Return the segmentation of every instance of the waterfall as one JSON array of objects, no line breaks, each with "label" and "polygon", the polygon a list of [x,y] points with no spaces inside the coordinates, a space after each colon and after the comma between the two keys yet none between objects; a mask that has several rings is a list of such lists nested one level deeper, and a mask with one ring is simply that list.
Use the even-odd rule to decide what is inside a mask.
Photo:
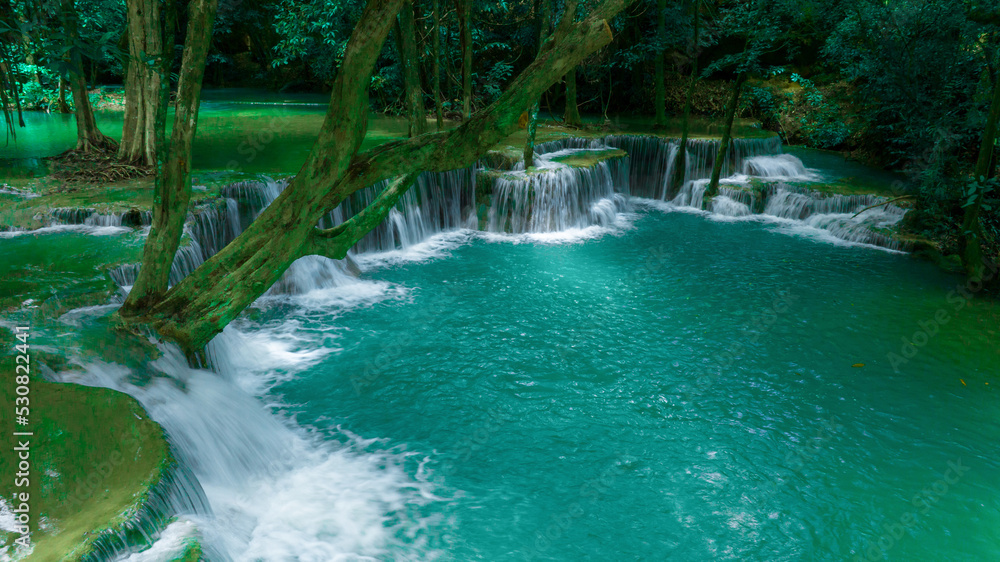
[{"label": "waterfall", "polygon": [[614,165],[605,161],[588,168],[578,168],[562,165],[548,167],[539,172],[510,172],[495,179],[487,226],[489,232],[532,233],[553,232],[597,226],[609,227],[614,224],[617,214],[628,209],[626,197],[615,191],[624,190],[627,194],[628,184],[624,180],[625,165]]},{"label": "waterfall", "polygon": [[[208,555],[217,560],[293,559],[308,550],[317,559],[333,559],[348,551],[357,557],[390,558],[395,533],[413,533],[410,507],[436,501],[431,486],[408,477],[396,452],[357,453],[352,436],[338,434],[333,442],[285,423],[253,396],[265,393],[267,383],[303,364],[324,359],[328,346],[303,351],[287,325],[268,326],[245,335],[236,322],[210,343],[207,354],[215,372],[188,368],[179,351],[167,345],[144,373],[101,363],[85,363],[83,370],[63,373],[64,380],[114,388],[134,395],[167,432],[181,466],[189,469],[195,480],[170,484],[179,499],[162,509],[182,517],[170,527],[170,536],[200,532]],[[665,206],[702,209],[712,163],[718,155],[719,141],[694,139],[689,143],[684,182],[674,196],[669,185],[678,150],[676,140],[615,134],[602,139],[563,139],[537,145],[538,169],[482,172],[477,166],[446,172],[421,174],[381,224],[360,240],[345,261],[310,255],[295,261],[265,296],[281,297],[280,306],[302,294],[364,286],[350,258],[409,248],[442,233],[465,229],[517,235],[614,226],[636,197],[666,201]],[[872,195],[825,195],[802,186],[816,178],[796,157],[782,154],[779,139],[735,140],[725,159],[726,178],[708,207],[712,213],[740,220],[760,218],[826,233],[841,240],[899,249],[899,243],[879,230],[897,224],[906,211],[891,204],[851,215],[886,200]],[[169,276],[174,285],[237,237],[282,193],[288,183],[267,179],[230,185],[221,190],[221,198],[191,212]],[[385,181],[358,191],[318,222],[325,229],[342,223],[369,205],[387,185]],[[74,224],[135,224],[136,215],[101,215],[93,209],[57,209],[52,218]],[[580,168],[558,163],[555,158],[610,147],[623,149],[627,155]],[[139,266],[127,263],[109,272],[124,294],[134,283]]]},{"label": "waterfall", "polygon": [[[242,387],[257,377],[320,357],[314,354],[291,352],[278,335],[259,331],[247,335],[229,328],[208,349],[219,372],[190,368],[177,347],[161,345],[161,356],[136,370],[99,361],[78,360],[81,368],[58,373],[58,380],[114,389],[134,396],[168,434],[173,456],[185,470],[163,482],[172,492],[159,494],[157,527],[162,529],[170,516],[177,516],[151,550],[130,555],[126,560],[168,560],[178,557],[184,538],[198,538],[206,558],[218,561],[299,559],[305,552],[311,560],[390,558],[393,547],[403,549],[400,536],[423,533],[427,523],[413,510],[437,500],[430,484],[409,477],[403,467],[409,455],[379,449],[344,433],[331,440],[288,424]],[[123,560],[119,553],[128,551],[115,535],[101,541],[93,559]]]},{"label": "waterfall", "polygon": [[795,178],[808,178],[812,177],[799,159],[794,156],[786,154],[778,154],[766,156],[756,156],[745,159],[742,164],[742,171],[744,175],[770,179]]},{"label": "waterfall", "polygon": [[[476,210],[474,202],[476,193],[476,168],[470,167],[463,169],[437,173],[427,172],[420,174],[415,184],[402,196],[386,221],[367,234],[354,248],[357,253],[388,251],[407,247],[420,242],[434,234],[464,228],[474,228],[476,223]],[[356,214],[369,205],[387,185],[386,181],[354,193],[320,223],[324,227],[331,227]]]},{"label": "waterfall", "polygon": [[93,208],[55,208],[50,211],[49,216],[53,224],[98,226],[105,227],[140,227],[149,226],[152,221],[152,212],[133,209],[117,213],[103,214],[99,213]]},{"label": "waterfall", "polygon": [[629,135],[612,135],[605,138],[606,145],[624,150],[629,156],[629,184],[631,193],[636,196],[661,200],[667,198],[667,189],[677,152],[677,145],[667,140],[656,137]]}]

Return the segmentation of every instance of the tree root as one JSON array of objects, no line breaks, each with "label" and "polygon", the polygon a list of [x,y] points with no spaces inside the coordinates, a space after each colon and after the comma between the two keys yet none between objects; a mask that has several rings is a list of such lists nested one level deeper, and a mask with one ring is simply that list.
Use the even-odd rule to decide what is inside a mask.
[{"label": "tree root", "polygon": [[116,147],[110,146],[103,147],[95,147],[88,151],[70,150],[56,156],[48,158],[51,164],[51,176],[62,181],[100,184],[150,176],[153,172],[152,167],[118,161]]}]

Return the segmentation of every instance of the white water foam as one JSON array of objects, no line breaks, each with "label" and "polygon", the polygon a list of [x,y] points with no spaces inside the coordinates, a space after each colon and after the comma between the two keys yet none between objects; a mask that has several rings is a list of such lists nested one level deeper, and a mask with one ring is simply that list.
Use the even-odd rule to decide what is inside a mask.
[{"label": "white water foam", "polygon": [[6,231],[0,232],[0,238],[11,238],[24,235],[37,235],[67,232],[73,232],[86,234],[96,236],[110,236],[132,231],[132,229],[118,226],[73,225],[64,224],[39,228],[34,230],[26,230]]},{"label": "white water foam", "polygon": [[[391,557],[400,548],[426,559],[436,554],[419,536],[434,523],[417,514],[421,507],[440,500],[430,483],[410,476],[403,466],[410,454],[372,448],[369,443],[355,443],[347,436],[308,431],[272,414],[269,408],[222,375],[189,367],[177,349],[164,346],[163,356],[147,365],[152,376],[147,379],[127,368],[98,361],[80,362],[84,372],[62,372],[62,380],[113,388],[133,395],[167,432],[178,460],[196,476],[212,509],[210,514],[180,514],[198,527],[206,551],[217,560],[285,560],[320,561]],[[311,350],[300,355],[289,348],[274,356],[258,349],[257,356],[266,360],[254,374],[266,378],[269,370],[281,364],[289,368],[316,360]],[[178,539],[174,533],[164,533],[153,548],[167,551]],[[241,368],[254,362],[254,357],[244,357]],[[246,347],[228,353],[245,355]],[[264,338],[261,332],[247,338]]]},{"label": "white water foam", "polygon": [[755,177],[772,180],[783,180],[814,181],[820,178],[815,172],[805,167],[799,158],[789,154],[755,156],[745,159],[742,165],[742,175],[748,177]]},{"label": "white water foam", "polygon": [[186,519],[180,519],[169,524],[161,533],[159,538],[149,549],[120,558],[120,562],[161,562],[178,559],[183,555],[186,548],[191,544],[202,539],[194,522]]},{"label": "white water foam", "polygon": [[369,252],[352,255],[362,271],[370,271],[378,268],[402,264],[423,262],[450,257],[452,251],[468,243],[476,233],[468,229],[462,229],[443,232],[433,235],[419,242],[398,249],[378,252]]}]

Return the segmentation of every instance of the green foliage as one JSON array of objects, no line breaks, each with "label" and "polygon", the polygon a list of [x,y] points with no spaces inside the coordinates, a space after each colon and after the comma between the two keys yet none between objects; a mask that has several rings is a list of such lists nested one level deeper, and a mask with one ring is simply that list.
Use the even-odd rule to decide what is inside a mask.
[{"label": "green foliage", "polygon": [[25,80],[19,84],[19,92],[22,108],[29,110],[50,110],[55,107],[58,101],[58,75],[48,67],[21,63],[17,67],[16,74]]},{"label": "green foliage", "polygon": [[742,102],[741,110],[761,121],[765,128],[779,132],[787,143],[825,149],[841,149],[847,147],[848,141],[857,133],[849,109],[835,99],[836,84],[825,88],[831,92],[827,93],[812,81],[792,72],[788,84],[773,80],[769,82],[753,84],[747,87]]}]

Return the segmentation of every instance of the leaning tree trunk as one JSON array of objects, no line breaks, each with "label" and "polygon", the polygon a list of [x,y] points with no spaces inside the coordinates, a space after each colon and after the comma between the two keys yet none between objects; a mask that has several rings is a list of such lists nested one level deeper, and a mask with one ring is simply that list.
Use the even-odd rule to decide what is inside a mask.
[{"label": "leaning tree trunk", "polygon": [[472,118],[472,72],[473,54],[472,35],[471,30],[472,0],[455,0],[460,30],[460,40],[462,52],[462,93],[463,105],[462,114],[464,122]]},{"label": "leaning tree trunk", "polygon": [[161,81],[168,80],[173,58],[173,29],[165,29],[159,0],[126,0],[128,23],[128,38],[129,60],[127,67],[125,86],[125,107],[122,137],[119,147],[118,158],[126,162],[152,167],[156,162],[158,113],[167,109],[160,104]]},{"label": "leaning tree trunk", "polygon": [[700,20],[699,7],[699,0],[695,0],[694,5],[694,23],[693,44],[692,65],[689,84],[687,90],[682,123],[682,134],[674,164],[673,176],[668,184],[668,198],[672,198],[673,194],[681,187],[686,177],[687,157],[687,149],[690,126],[690,120],[695,86],[698,78],[699,42],[699,24]]},{"label": "leaning tree trunk", "polygon": [[441,71],[440,67],[441,51],[440,30],[441,26],[440,13],[440,0],[433,0],[433,23],[434,27],[432,35],[432,54],[433,92],[435,104],[435,110],[437,130],[439,131],[443,130],[443,107],[441,89]]},{"label": "leaning tree trunk", "polygon": [[655,57],[655,70],[654,74],[655,86],[655,118],[654,127],[661,128],[666,126],[666,120],[665,107],[666,103],[665,86],[665,75],[664,71],[665,59],[665,20],[666,0],[657,0],[657,40],[660,47]]},{"label": "leaning tree trunk", "polygon": [[[350,38],[333,89],[330,105],[316,143],[302,168],[282,193],[233,241],[131,321],[148,322],[162,335],[179,343],[189,355],[196,352],[280,278],[289,265],[300,257],[316,254],[340,260],[365,233],[381,221],[420,171],[448,171],[472,165],[484,152],[519,128],[519,115],[559,78],[578,65],[584,58],[612,40],[607,20],[622,10],[630,0],[605,0],[587,19],[556,34],[545,50],[518,76],[500,98],[457,129],[392,142],[358,154],[366,129],[369,78],[402,0],[370,0]],[[323,230],[317,228],[318,221],[354,192],[390,178],[398,178],[368,208],[339,226]],[[170,263],[174,254],[163,251],[143,257]],[[175,214],[174,219],[180,225],[184,218]]]},{"label": "leaning tree trunk", "polygon": [[[124,317],[135,316],[160,301],[167,291],[170,269],[180,241],[191,195],[190,169],[191,147],[196,130],[202,83],[218,0],[194,0],[190,3],[187,34],[180,73],[174,123],[169,148],[165,147],[165,111],[158,116],[159,148],[158,169],[156,175],[152,226],[144,247],[142,264],[137,279],[119,313]],[[161,80],[159,94],[161,103],[169,94],[169,83]]]},{"label": "leaning tree trunk", "polygon": [[74,44],[78,38],[78,15],[74,6],[73,0],[61,0],[61,12],[63,19],[63,24],[70,46],[68,54],[70,66],[69,73],[69,82],[74,101],[77,127],[77,142],[75,150],[82,152],[115,148],[114,140],[102,134],[97,126],[92,106],[89,99],[83,63],[83,58],[79,50]]},{"label": "leaning tree trunk", "polygon": [[413,137],[424,133],[427,129],[426,114],[420,82],[415,31],[414,10],[412,1],[405,0],[398,16],[395,31],[397,45],[404,82],[404,93],[406,100],[406,109],[408,124],[408,136]]},{"label": "leaning tree trunk", "polygon": [[577,96],[576,71],[575,69],[566,74],[564,78],[566,83],[566,98],[564,116],[564,120],[567,125],[578,127],[582,125],[582,120],[579,112]]},{"label": "leaning tree trunk", "polygon": [[735,83],[732,95],[726,108],[725,119],[725,126],[720,144],[719,149],[714,161],[710,182],[703,197],[706,205],[710,198],[715,196],[718,191],[718,187],[723,165],[728,154],[734,120],[743,86],[746,79],[745,73],[740,73]]},{"label": "leaning tree trunk", "polygon": [[973,201],[966,208],[962,227],[961,244],[961,257],[964,268],[970,280],[981,281],[985,270],[981,241],[983,236],[982,226],[979,219],[982,201],[985,195],[982,190],[984,183],[991,175],[991,165],[997,133],[997,128],[1000,121],[1000,76],[994,88],[990,111],[980,148],[975,173],[975,181],[980,182]]},{"label": "leaning tree trunk", "polygon": [[[527,131],[525,144],[523,150],[523,154],[524,168],[527,169],[533,166],[534,150],[537,127],[538,114],[540,110],[540,95],[528,113],[527,118]],[[536,0],[536,15],[538,23],[538,38],[539,52],[541,52],[547,35],[550,22],[551,3],[547,0]]]}]

